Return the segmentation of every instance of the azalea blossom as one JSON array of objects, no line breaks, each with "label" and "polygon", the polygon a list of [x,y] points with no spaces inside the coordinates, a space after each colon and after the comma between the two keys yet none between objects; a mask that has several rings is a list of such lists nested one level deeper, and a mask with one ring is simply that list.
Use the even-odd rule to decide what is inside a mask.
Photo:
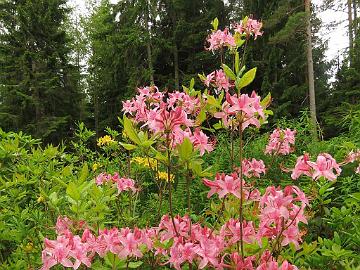
[{"label": "azalea blossom", "polygon": [[312,177],[312,168],[309,163],[310,160],[309,155],[310,154],[305,153],[305,154],[297,158],[296,164],[295,167],[292,172],[291,177],[291,178],[295,180],[299,178],[303,174],[308,176],[311,177]]},{"label": "azalea blossom", "polygon": [[284,130],[278,128],[273,131],[273,132],[270,136],[268,144],[266,147],[265,153],[267,154],[276,155],[287,155],[290,153],[294,151],[295,138],[296,130],[293,131],[288,128]]},{"label": "azalea blossom", "polygon": [[249,38],[250,36],[254,36],[255,41],[259,35],[260,36],[264,33],[260,31],[262,27],[262,23],[256,20],[249,18],[244,22],[245,21],[240,21],[240,23],[235,24],[235,32],[239,33],[240,34],[244,34]]},{"label": "azalea blossom", "polygon": [[216,32],[211,33],[207,39],[207,42],[211,45],[205,49],[213,51],[221,49],[225,47],[233,48],[237,46],[236,45],[234,37],[229,33],[229,29],[225,28],[223,31],[219,30],[215,31]]},{"label": "azalea blossom", "polygon": [[265,119],[264,110],[260,103],[260,98],[254,91],[250,96],[246,94],[241,94],[239,97],[237,94],[231,95],[228,93],[226,93],[226,100],[222,106],[222,111],[218,112],[214,114],[215,118],[221,118],[223,122],[224,126],[228,127],[232,126],[236,129],[239,125],[243,130],[250,125],[253,125],[260,128],[260,122],[259,118]]},{"label": "azalea blossom", "polygon": [[242,163],[242,173],[247,177],[255,177],[260,178],[260,174],[262,173],[265,174],[266,170],[266,168],[264,162],[261,160],[257,160],[253,158],[251,160],[249,159],[244,159]]},{"label": "azalea blossom", "polygon": [[316,180],[322,176],[331,181],[335,180],[340,173],[341,173],[341,169],[339,165],[336,161],[330,154],[324,153],[319,155],[318,156],[316,162],[309,162],[309,165],[313,168],[314,172],[312,176],[314,180]]}]

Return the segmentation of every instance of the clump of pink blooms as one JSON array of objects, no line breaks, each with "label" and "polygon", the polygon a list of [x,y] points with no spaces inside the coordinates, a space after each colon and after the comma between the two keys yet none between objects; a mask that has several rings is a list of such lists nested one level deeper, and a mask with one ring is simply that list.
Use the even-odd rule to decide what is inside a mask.
[{"label": "clump of pink blooms", "polygon": [[206,76],[206,79],[204,80],[204,84],[208,87],[213,86],[217,87],[215,91],[217,95],[218,94],[223,90],[227,92],[233,85],[225,74],[225,72],[221,69],[212,72]]},{"label": "clump of pink blooms", "polygon": [[330,154],[326,153],[319,154],[315,163],[310,160],[309,154],[306,153],[302,156],[298,157],[297,161],[291,175],[292,179],[298,179],[302,175],[306,175],[313,178],[315,180],[320,179],[318,178],[323,177],[331,181],[333,181],[340,175],[341,171],[340,165],[336,161]]},{"label": "clump of pink blooms", "polygon": [[347,156],[344,162],[341,163],[343,164],[354,163],[356,160],[359,164],[358,166],[355,170],[355,173],[360,174],[360,149],[355,150],[357,151],[351,151]]},{"label": "clump of pink blooms", "polygon": [[265,119],[264,111],[263,107],[260,102],[260,98],[254,91],[250,96],[247,94],[241,94],[239,97],[237,94],[231,95],[228,93],[226,93],[226,100],[222,106],[222,111],[218,112],[214,114],[215,118],[221,118],[225,127],[231,127],[236,130],[238,126],[241,126],[242,131],[250,125],[260,127],[260,118]]},{"label": "clump of pink blooms", "polygon": [[135,124],[139,124],[142,129],[147,129],[154,134],[158,135],[164,139],[170,141],[170,147],[174,148],[183,142],[184,138],[188,138],[193,142],[194,148],[199,150],[202,156],[205,152],[213,151],[213,146],[208,137],[195,123],[198,115],[204,105],[198,97],[194,97],[182,92],[177,91],[166,95],[158,90],[154,85],[150,87],[138,88],[139,94],[135,96],[132,100],[123,101],[123,111]]},{"label": "clump of pink blooms", "polygon": [[96,177],[95,181],[97,185],[102,185],[106,183],[108,183],[115,184],[118,190],[118,194],[121,192],[126,191],[130,191],[130,190],[134,193],[138,191],[138,190],[135,186],[135,181],[132,179],[128,178],[120,177],[118,173],[114,173],[113,175],[105,173],[101,173]]},{"label": "clump of pink blooms", "polygon": [[208,44],[209,42],[209,46],[205,49],[213,51],[221,49],[225,47],[232,48],[236,47],[235,39],[231,33],[229,33],[229,29],[225,28],[223,31],[219,30],[212,32],[207,39]]},{"label": "clump of pink blooms", "polygon": [[[219,30],[214,31],[208,36],[207,41],[210,46],[205,49],[213,51],[220,50],[227,48],[232,49],[236,47],[236,41],[233,35],[230,33],[228,28],[225,28],[223,31]],[[252,36],[254,36],[255,41],[259,35],[260,36],[264,33],[261,30],[263,24],[255,19],[248,18],[245,20],[243,20],[238,23],[234,23],[234,32],[241,35],[245,35],[246,39],[248,39]]]},{"label": "clump of pink blooms", "polygon": [[278,128],[273,131],[273,132],[270,136],[268,144],[266,147],[265,152],[266,154],[275,155],[287,155],[294,151],[295,138],[296,130],[292,130],[288,128],[284,130]]},{"label": "clump of pink blooms", "polygon": [[246,20],[244,20],[239,23],[235,24],[235,32],[239,33],[240,34],[244,34],[249,38],[250,36],[254,36],[255,41],[256,40],[258,36],[262,36],[263,32],[261,32],[261,29],[263,24],[260,22],[256,20],[249,18]]},{"label": "clump of pink blooms", "polygon": [[242,174],[249,178],[254,177],[260,178],[260,174],[265,174],[266,172],[266,168],[264,162],[261,160],[257,160],[253,158],[251,159],[244,159],[242,162]]},{"label": "clump of pink blooms", "polygon": [[[212,195],[217,194],[220,199],[231,194],[240,199],[240,181],[239,174],[235,172],[229,175],[223,174],[217,173],[214,181],[207,179],[203,179],[203,183],[207,186],[210,187],[210,191],[209,191],[207,196],[209,199]],[[260,197],[260,192],[249,185],[248,186],[243,179],[243,197],[250,201],[259,201]]]},{"label": "clump of pink blooms", "polygon": [[[169,264],[176,269],[181,269],[184,263],[189,263],[197,265],[199,270],[208,267],[218,269],[233,269],[234,265],[238,269],[268,269],[267,266],[271,265],[271,269],[298,269],[285,261],[279,266],[277,261],[273,257],[268,249],[261,254],[242,258],[237,252],[237,245],[241,240],[240,229],[242,225],[244,243],[251,244],[258,242],[260,246],[264,237],[275,243],[279,242],[283,247],[293,242],[297,247],[301,239],[298,227],[300,222],[307,223],[304,213],[304,209],[308,202],[303,192],[295,186],[288,186],[283,190],[273,187],[268,188],[262,197],[258,192],[259,222],[257,227],[254,222],[244,220],[241,225],[238,219],[230,219],[217,230],[204,226],[199,223],[193,223],[188,216],[176,216],[173,223],[171,218],[167,215],[163,216],[158,226],[150,228],[125,228],[99,229],[95,235],[86,224],[76,229],[77,232],[82,231],[81,236],[72,233],[74,223],[68,217],[59,217],[56,226],[57,240],[44,239],[45,248],[42,253],[43,266],[40,270],[46,270],[58,264],[75,269],[79,268],[81,264],[91,267],[92,260],[97,256],[103,257],[109,252],[116,255],[120,260],[135,260],[142,257],[147,253],[152,253],[163,264]],[[239,181],[235,173],[231,176],[220,175],[218,181],[228,176],[229,181]],[[232,194],[238,198],[238,192],[227,192],[224,196]],[[247,265],[248,268],[238,268],[240,265]],[[170,239],[173,243],[168,245]]]}]

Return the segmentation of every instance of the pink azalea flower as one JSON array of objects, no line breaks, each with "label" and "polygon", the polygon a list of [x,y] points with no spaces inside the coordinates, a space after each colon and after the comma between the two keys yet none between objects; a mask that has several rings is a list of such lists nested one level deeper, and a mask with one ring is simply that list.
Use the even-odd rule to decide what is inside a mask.
[{"label": "pink azalea flower", "polygon": [[[309,162],[309,165],[313,168],[314,172],[312,176],[314,180],[316,180],[322,176],[331,181],[335,180],[340,173],[341,173],[341,169],[334,158],[329,154],[325,153],[318,155],[316,162]],[[335,170],[336,174],[334,172]]]},{"label": "pink azalea flower", "polygon": [[305,154],[297,158],[297,161],[295,167],[292,172],[291,177],[291,178],[295,180],[299,178],[302,174],[312,177],[312,168],[309,163],[310,159],[309,158],[309,154],[305,153]]},{"label": "pink azalea flower", "polygon": [[244,159],[242,163],[242,173],[247,177],[255,177],[260,178],[260,175],[261,173],[265,174],[266,170],[264,162],[261,160],[257,160],[253,158],[254,159],[248,160],[249,159]]},{"label": "pink azalea flower", "polygon": [[244,258],[236,252],[233,252],[230,257],[232,262],[234,266],[234,268],[230,266],[228,266],[232,268],[230,269],[243,270],[253,270],[255,269],[253,265],[256,259],[256,257],[255,256],[251,256]]},{"label": "pink azalea flower", "polygon": [[141,258],[143,255],[139,248],[139,244],[141,243],[141,234],[136,237],[135,238],[135,233],[134,233],[127,231],[126,233],[122,234],[120,234],[119,239],[123,247],[117,254],[119,258],[126,259],[129,255],[129,257],[133,257],[132,256]]},{"label": "pink azalea flower", "polygon": [[234,48],[236,45],[234,37],[230,34],[228,28],[225,28],[224,31],[218,30],[212,33],[207,39],[207,42],[211,45],[207,48],[205,49],[210,50],[214,51],[217,50],[218,50],[224,47]]},{"label": "pink azalea flower", "polygon": [[287,128],[286,130],[282,130],[278,128],[273,131],[273,132],[270,136],[268,144],[266,147],[265,153],[267,154],[278,155],[286,155],[294,151],[293,147],[295,143],[295,136],[296,132],[295,130],[293,131]]},{"label": "pink azalea flower", "polygon": [[260,36],[264,33],[259,30],[262,28],[262,23],[256,20],[250,18],[249,17],[244,25],[244,22],[242,21],[235,25],[235,32],[237,32],[241,34],[246,34],[247,37],[252,36],[256,37],[254,39],[256,40],[258,36]]},{"label": "pink azalea flower", "polygon": [[210,187],[211,189],[209,193],[208,192],[208,197],[216,193],[219,195],[219,198],[222,198],[229,194],[232,194],[239,198],[240,198],[239,190],[240,188],[240,181],[236,173],[231,174],[233,175],[217,174],[216,176],[216,180],[212,182],[208,180],[207,179],[203,180],[204,184]]},{"label": "pink azalea flower", "polygon": [[[240,97],[226,93],[226,100],[222,106],[222,112],[215,113],[214,116],[216,118],[222,118],[223,123],[226,127],[230,127],[230,123],[233,123],[234,127],[240,124],[243,130],[250,125],[253,125],[257,127],[260,127],[259,117],[265,119],[263,108],[260,103],[260,98],[254,91],[251,96],[244,94],[240,95]],[[240,123],[235,123],[233,120],[240,121]],[[234,120],[229,119],[233,117]]]},{"label": "pink azalea flower", "polygon": [[204,155],[205,151],[209,152],[213,151],[213,145],[208,142],[209,140],[208,136],[202,132],[198,127],[195,131],[193,136],[192,139],[195,149],[198,149],[200,152],[200,156]]}]

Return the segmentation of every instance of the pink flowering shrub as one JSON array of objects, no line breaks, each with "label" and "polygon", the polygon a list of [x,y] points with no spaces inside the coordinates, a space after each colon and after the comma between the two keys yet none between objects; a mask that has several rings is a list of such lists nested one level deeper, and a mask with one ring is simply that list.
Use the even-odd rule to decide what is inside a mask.
[{"label": "pink flowering shrub", "polygon": [[[162,92],[155,86],[139,88],[135,97],[123,102],[123,137],[120,146],[127,151],[127,170],[121,178],[119,173],[101,173],[95,179],[96,189],[108,186],[117,188],[117,198],[114,203],[121,211],[118,197],[128,198],[130,208],[133,197],[141,196],[141,184],[136,175],[131,175],[130,158],[134,150],[139,159],[152,173],[157,188],[160,210],[165,196],[168,200],[169,214],[160,216],[156,226],[142,228],[116,227],[111,224],[92,224],[59,216],[56,225],[56,240],[45,238],[42,256],[42,270],[46,270],[58,265],[75,269],[90,267],[95,263],[105,261],[115,270],[117,263],[122,263],[128,269],[129,263],[138,262],[157,268],[165,265],[177,269],[190,268],[204,269],[293,270],[298,269],[289,257],[283,256],[287,250],[301,250],[305,228],[308,221],[307,210],[309,206],[309,200],[303,191],[295,185],[280,186],[269,186],[264,189],[258,188],[255,183],[261,181],[273,164],[267,164],[262,160],[244,156],[244,132],[254,128],[260,128],[272,113],[268,108],[271,101],[270,94],[263,99],[253,90],[250,95],[241,91],[250,84],[256,75],[256,68],[245,72],[244,63],[240,62],[239,50],[246,49],[241,45],[261,36],[262,23],[250,18],[246,18],[241,22],[234,24],[233,34],[229,28],[218,30],[217,19],[213,23],[214,29],[207,39],[209,45],[206,49],[215,52],[230,49],[235,65],[233,70],[223,63],[221,68],[207,75],[198,75],[206,87],[203,91],[194,89],[194,79],[184,91]],[[343,163],[339,163],[328,153],[320,153],[314,162],[307,152],[298,157],[293,169],[282,168],[294,180],[303,175],[315,181],[323,178],[333,182],[340,174],[342,165],[360,161],[360,150],[350,153]],[[231,172],[218,172],[213,176],[209,167],[204,169],[202,157],[217,148],[208,131],[213,129],[222,129],[230,134],[230,156]],[[296,130],[276,128],[271,135],[264,152],[272,157],[294,153]],[[205,213],[195,220],[191,205],[190,182],[201,179],[207,190],[207,198],[211,200],[211,218]],[[173,189],[175,174],[181,174],[185,182],[187,203],[186,214],[182,216],[173,213]],[[235,160],[234,136],[239,144],[237,155],[239,159]],[[212,127],[209,122],[216,122]],[[78,193],[72,197],[80,197]]]}]

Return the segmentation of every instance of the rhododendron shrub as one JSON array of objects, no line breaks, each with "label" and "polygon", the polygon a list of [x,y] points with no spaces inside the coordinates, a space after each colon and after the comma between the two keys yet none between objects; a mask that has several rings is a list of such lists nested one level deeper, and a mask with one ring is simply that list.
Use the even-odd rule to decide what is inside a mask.
[{"label": "rhododendron shrub", "polygon": [[[253,129],[257,129],[266,123],[268,116],[272,114],[268,107],[271,101],[271,95],[261,98],[256,92],[248,88],[256,74],[256,68],[247,70],[239,54],[245,52],[248,43],[262,35],[262,23],[251,18],[246,18],[230,27],[219,31],[217,18],[213,22],[214,28],[207,38],[207,50],[223,54],[228,52],[234,63],[234,69],[227,66],[222,59],[221,68],[207,75],[199,74],[205,89],[195,90],[195,80],[191,81],[190,86],[173,92],[161,91],[155,86],[141,87],[133,98],[123,102],[123,137],[119,145],[127,154],[128,169],[134,163],[151,172],[159,194],[159,211],[163,203],[162,198],[168,198],[169,214],[161,216],[155,225],[142,228],[92,224],[59,216],[56,226],[56,239],[45,239],[42,255],[43,270],[49,269],[56,265],[78,269],[83,265],[90,268],[94,263],[104,262],[114,270],[119,263],[126,268],[135,262],[154,268],[168,266],[177,269],[187,268],[210,269],[274,269],[289,270],[298,269],[289,257],[283,256],[287,250],[299,250],[302,246],[305,227],[308,222],[307,211],[310,202],[304,192],[297,185],[258,187],[253,183],[261,181],[271,167],[279,164],[267,164],[263,161],[250,157],[245,158],[244,136]],[[297,158],[293,168],[282,168],[293,180],[307,176],[312,182],[323,178],[334,182],[341,172],[340,166],[360,161],[360,152],[358,150],[349,154],[343,162],[339,164],[329,153],[320,153],[314,161],[307,152]],[[101,172],[93,181],[97,186],[117,189],[117,195],[136,196],[142,192],[141,183],[129,170],[118,173]],[[203,156],[209,154],[216,148],[214,130],[222,129],[230,134],[230,155],[231,171],[212,173],[211,168],[203,168]],[[273,157],[294,153],[296,130],[276,128],[271,134],[264,152]],[[191,207],[190,188],[193,181],[207,189],[207,197],[217,209],[210,219],[206,212],[199,218]],[[186,215],[180,216],[173,212],[173,190],[180,173],[186,182],[186,194],[181,194],[187,202]],[[110,137],[101,141],[101,145],[116,142]],[[239,144],[237,150],[239,159],[235,160],[235,142]]]}]

